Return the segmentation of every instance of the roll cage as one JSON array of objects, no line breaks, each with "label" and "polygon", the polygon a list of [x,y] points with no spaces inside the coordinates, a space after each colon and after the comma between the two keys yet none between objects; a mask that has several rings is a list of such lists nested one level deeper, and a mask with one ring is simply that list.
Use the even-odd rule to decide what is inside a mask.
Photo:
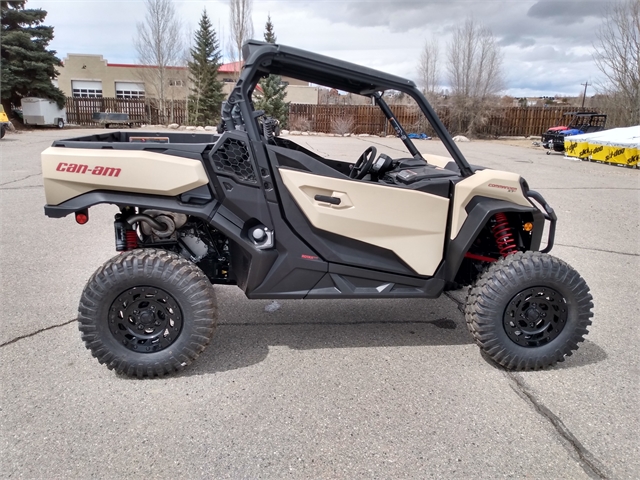
[{"label": "roll cage", "polygon": [[289,77],[372,98],[388,119],[412,156],[421,158],[420,153],[406,133],[382,97],[383,93],[388,90],[395,90],[406,94],[413,98],[456,164],[463,177],[471,176],[473,171],[432,108],[413,81],[344,61],[286,46],[249,40],[243,47],[243,53],[245,64],[238,81],[222,110],[222,124],[225,131],[240,129],[245,130],[251,141],[261,141],[261,133],[251,99],[253,91],[260,79],[271,74]]}]

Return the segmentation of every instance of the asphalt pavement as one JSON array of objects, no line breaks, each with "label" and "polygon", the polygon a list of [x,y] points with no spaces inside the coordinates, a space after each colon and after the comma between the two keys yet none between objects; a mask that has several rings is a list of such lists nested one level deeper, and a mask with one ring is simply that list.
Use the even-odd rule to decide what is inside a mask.
[{"label": "asphalt pavement", "polygon": [[[50,479],[121,478],[203,479],[216,478],[441,478],[640,479],[639,364],[640,171],[565,159],[560,155],[546,156],[541,148],[480,141],[458,144],[471,163],[522,173],[532,188],[541,192],[559,215],[555,255],[567,261],[584,276],[594,296],[595,314],[587,341],[566,361],[542,372],[509,373],[481,355],[468,333],[459,306],[465,295],[456,293],[435,300],[249,301],[237,287],[215,287],[220,309],[219,326],[211,346],[183,373],[161,379],[137,380],[118,375],[98,364],[81,342],[75,319],[81,292],[91,273],[114,254],[112,222],[115,206],[92,207],[88,224],[80,227],[72,218],[46,219],[39,155],[53,140],[92,132],[66,129],[10,133],[0,142],[0,267],[2,300],[0,331],[0,475],[4,478]],[[369,144],[393,156],[407,155],[398,139],[303,136],[290,138],[334,158],[354,161]],[[427,153],[446,153],[438,141],[415,141],[420,150]]]}]

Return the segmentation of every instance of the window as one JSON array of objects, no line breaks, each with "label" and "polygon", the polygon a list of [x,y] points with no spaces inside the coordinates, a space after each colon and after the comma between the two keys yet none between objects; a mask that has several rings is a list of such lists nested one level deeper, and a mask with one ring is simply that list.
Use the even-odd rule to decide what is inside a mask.
[{"label": "window", "polygon": [[73,97],[80,98],[102,98],[103,91],[102,88],[102,81],[91,81],[81,80],[79,81],[75,80],[71,82],[72,84],[72,93]]},{"label": "window", "polygon": [[92,89],[73,89],[73,97],[80,98],[102,98],[102,90]]},{"label": "window", "polygon": [[145,92],[143,91],[120,90],[119,90],[117,90],[116,93],[116,98],[121,99],[144,99],[145,97]]},{"label": "window", "polygon": [[116,82],[115,85],[116,94],[116,98],[121,99],[145,99],[145,91],[144,84],[140,83],[126,82]]},{"label": "window", "polygon": [[169,85],[172,86],[178,86],[180,87],[185,86],[185,82],[183,80],[171,79],[169,81]]}]

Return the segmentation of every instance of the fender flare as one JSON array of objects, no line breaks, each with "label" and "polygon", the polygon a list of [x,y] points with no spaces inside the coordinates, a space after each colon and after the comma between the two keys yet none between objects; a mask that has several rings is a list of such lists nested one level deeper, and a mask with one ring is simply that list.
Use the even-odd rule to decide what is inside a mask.
[{"label": "fender flare", "polygon": [[151,208],[187,214],[206,219],[212,216],[219,206],[217,201],[213,200],[203,205],[189,204],[180,201],[178,197],[169,197],[110,191],[95,190],[74,197],[57,205],[45,205],[44,209],[45,215],[51,218],[60,218],[99,204],[110,204],[121,206],[133,205],[144,208]]},{"label": "fender flare", "polygon": [[[533,215],[534,225],[544,225],[545,216],[540,210],[532,205],[531,207],[521,206],[510,202],[483,197],[474,197],[467,206],[468,216],[455,239],[448,241],[445,252],[445,280],[453,282],[466,253],[491,217],[497,213],[503,212],[528,213]],[[530,250],[538,251],[542,238],[543,228],[536,228],[532,237]]]}]

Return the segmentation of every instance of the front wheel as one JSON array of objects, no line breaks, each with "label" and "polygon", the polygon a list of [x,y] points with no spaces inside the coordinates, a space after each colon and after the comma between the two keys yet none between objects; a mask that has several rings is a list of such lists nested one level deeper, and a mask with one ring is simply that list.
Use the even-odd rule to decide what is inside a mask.
[{"label": "front wheel", "polygon": [[90,279],[84,289],[79,306],[79,327],[83,341],[94,357],[109,368],[130,376],[145,377],[161,376],[181,369],[192,362],[210,342],[216,325],[217,311],[216,299],[212,285],[202,271],[192,263],[174,253],[156,249],[137,249],[117,256],[106,262]]},{"label": "front wheel", "polygon": [[588,332],[587,328],[591,323],[593,303],[586,282],[570,265],[554,257],[537,252],[515,253],[494,263],[476,282],[470,291],[465,311],[467,325],[479,347],[493,360],[509,370],[530,370],[543,368],[562,361],[575,350]]}]

